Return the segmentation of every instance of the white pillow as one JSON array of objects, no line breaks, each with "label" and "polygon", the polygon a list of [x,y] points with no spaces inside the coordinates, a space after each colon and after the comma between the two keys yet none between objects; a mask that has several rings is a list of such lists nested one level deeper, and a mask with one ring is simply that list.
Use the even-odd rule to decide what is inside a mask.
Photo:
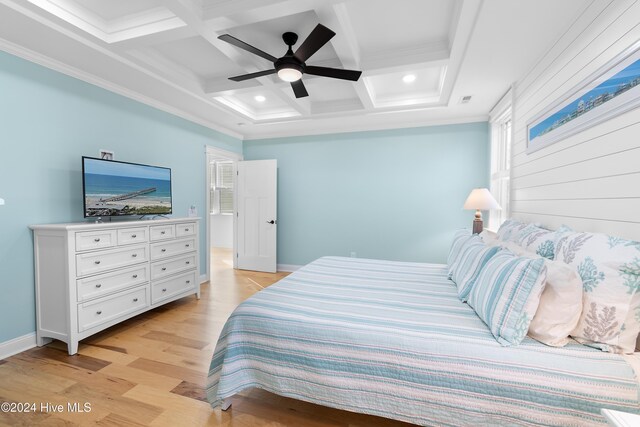
[{"label": "white pillow", "polygon": [[559,261],[544,260],[547,270],[546,285],[540,299],[540,303],[529,328],[529,336],[549,346],[562,347],[569,342],[568,336],[577,325],[583,309],[582,300],[582,281],[574,268]]},{"label": "white pillow", "polygon": [[635,349],[635,338],[640,331],[640,320],[638,314],[640,300],[634,297],[640,286],[640,243],[617,238],[598,233],[573,233],[563,236],[558,242],[555,250],[556,258],[576,268],[583,282],[583,311],[578,324],[571,334],[578,342],[607,351],[618,353],[632,353]]},{"label": "white pillow", "polygon": [[[575,268],[559,261],[551,261],[545,258],[545,265],[547,269],[546,282],[537,310],[529,326],[529,336],[549,346],[562,347],[568,343],[570,334],[577,325],[583,308],[582,299],[582,282]],[[498,242],[496,244],[511,251],[517,255],[533,259],[541,256],[526,250],[513,242]]]}]

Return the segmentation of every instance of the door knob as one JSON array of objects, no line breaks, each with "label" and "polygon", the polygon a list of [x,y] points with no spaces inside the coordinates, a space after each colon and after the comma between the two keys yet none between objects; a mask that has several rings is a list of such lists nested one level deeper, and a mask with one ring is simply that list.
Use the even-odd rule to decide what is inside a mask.
[{"label": "door knob", "polygon": [[269,224],[273,224],[272,225],[276,223],[276,222],[275,220],[271,220],[266,222]]}]

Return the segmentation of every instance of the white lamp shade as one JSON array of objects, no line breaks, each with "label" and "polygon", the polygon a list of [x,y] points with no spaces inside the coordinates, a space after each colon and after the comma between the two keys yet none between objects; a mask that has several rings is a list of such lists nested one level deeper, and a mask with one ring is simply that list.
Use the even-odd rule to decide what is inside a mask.
[{"label": "white lamp shade", "polygon": [[4,205],[5,203],[4,199],[0,198],[0,205]]},{"label": "white lamp shade", "polygon": [[486,210],[501,209],[500,206],[487,188],[477,188],[472,190],[465,202],[463,208],[467,210]]}]

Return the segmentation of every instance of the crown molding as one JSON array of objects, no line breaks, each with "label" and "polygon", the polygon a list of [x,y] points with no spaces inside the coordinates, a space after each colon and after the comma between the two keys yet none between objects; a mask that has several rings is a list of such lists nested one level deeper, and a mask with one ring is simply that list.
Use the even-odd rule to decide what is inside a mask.
[{"label": "crown molding", "polygon": [[31,50],[4,39],[0,38],[0,50],[45,67],[112,92],[171,114],[235,138],[244,139],[242,134],[221,126],[213,122],[204,120],[198,117],[188,114],[181,110],[101,78],[74,67],[68,65],[37,52]]}]

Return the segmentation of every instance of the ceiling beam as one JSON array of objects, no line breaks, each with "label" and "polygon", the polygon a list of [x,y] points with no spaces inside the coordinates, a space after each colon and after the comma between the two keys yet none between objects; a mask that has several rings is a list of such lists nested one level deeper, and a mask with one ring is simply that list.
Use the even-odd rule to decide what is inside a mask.
[{"label": "ceiling beam", "polygon": [[[202,20],[201,15],[201,8],[191,0],[164,0],[165,5],[171,10],[181,19],[190,26],[202,37],[211,44],[229,59],[237,64],[248,73],[252,73],[266,69],[267,63],[264,59],[255,58],[242,54],[239,49],[217,38],[223,33],[215,30]],[[283,92],[283,90],[276,86],[272,77],[266,76],[255,79],[271,93],[284,102],[290,107],[302,115],[309,115],[311,111],[308,99],[298,99],[292,98]]]},{"label": "ceiling beam", "polygon": [[[355,33],[349,17],[347,8],[345,2],[340,3],[324,5],[315,10],[323,24],[336,32],[336,36],[332,37],[331,43],[343,66],[347,69],[362,70],[361,60],[359,47]],[[374,110],[373,98],[364,82],[364,78],[362,77],[357,81],[352,84],[365,110]]]},{"label": "ceiling beam", "polygon": [[455,102],[451,98],[451,93],[458,77],[459,71],[465,58],[468,45],[475,28],[481,8],[484,0],[465,0],[461,2],[458,0],[455,6],[453,20],[449,37],[450,51],[450,57],[446,75],[442,87],[442,101],[447,105],[451,105]]}]

